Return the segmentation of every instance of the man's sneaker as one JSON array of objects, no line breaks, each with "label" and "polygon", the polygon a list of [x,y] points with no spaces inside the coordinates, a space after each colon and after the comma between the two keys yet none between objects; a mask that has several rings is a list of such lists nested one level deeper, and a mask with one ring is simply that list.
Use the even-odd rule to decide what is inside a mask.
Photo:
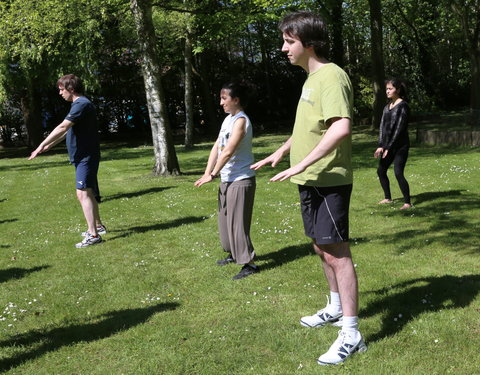
[{"label": "man's sneaker", "polygon": [[239,273],[232,278],[234,280],[236,280],[244,278],[255,273],[261,272],[258,266],[254,266],[249,264],[247,264],[243,266]]},{"label": "man's sneaker", "polygon": [[99,235],[96,237],[95,237],[89,233],[87,233],[87,234],[83,240],[79,243],[75,244],[76,248],[82,248],[97,244],[102,242],[102,239],[100,235]]},{"label": "man's sneaker", "polygon": [[[105,226],[103,225],[99,225],[101,226],[97,226],[97,233],[100,235],[105,235],[107,232],[107,230]],[[84,231],[86,232],[82,232],[81,235],[82,237],[86,237],[88,233],[88,231]]]},{"label": "man's sneaker", "polygon": [[319,310],[316,314],[309,316],[302,317],[300,320],[300,324],[305,327],[311,327],[309,328],[317,327],[321,327],[330,324],[341,328],[343,322],[342,321],[343,315],[342,311],[336,314],[331,314],[326,312],[328,305],[323,309]]},{"label": "man's sneaker", "polygon": [[357,352],[363,352],[367,351],[367,347],[359,331],[355,337],[350,334],[344,332],[340,329],[338,337],[327,352],[318,358],[317,363],[321,365],[327,365],[338,364],[344,362],[348,357]]},{"label": "man's sneaker", "polygon": [[224,266],[230,263],[234,263],[235,262],[230,253],[225,259],[222,259],[217,261],[217,265],[222,266]]}]

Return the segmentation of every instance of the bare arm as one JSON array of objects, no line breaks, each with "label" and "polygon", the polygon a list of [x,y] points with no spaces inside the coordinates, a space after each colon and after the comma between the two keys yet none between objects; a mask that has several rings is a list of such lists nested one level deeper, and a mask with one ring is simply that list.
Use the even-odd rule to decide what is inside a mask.
[{"label": "bare arm", "polygon": [[204,175],[194,183],[198,187],[213,180],[212,175],[216,176],[228,161],[232,157],[246,133],[246,119],[242,117],[236,120],[230,137],[225,147],[218,156],[218,140],[212,148]]},{"label": "bare arm", "polygon": [[75,124],[69,120],[65,120],[57,126],[49,135],[31,154],[28,160],[32,160],[33,159],[40,154],[48,150],[61,141],[65,138],[67,131]]},{"label": "bare arm", "polygon": [[218,155],[218,148],[219,140],[217,139],[210,152],[210,153],[205,171],[203,176],[194,183],[194,185],[198,187],[204,184],[213,180],[212,176],[212,172],[215,165],[217,161]]},{"label": "bare arm", "polygon": [[318,145],[298,164],[278,174],[269,180],[272,181],[283,181],[293,176],[303,172],[308,167],[331,152],[347,137],[351,134],[351,122],[349,118],[334,118],[329,121],[330,125]]},{"label": "bare arm", "polygon": [[291,145],[291,136],[286,142],[273,153],[269,156],[266,158],[261,160],[254,164],[249,168],[256,170],[257,170],[264,166],[264,165],[271,164],[272,167],[275,167],[282,160],[285,155],[289,153]]}]

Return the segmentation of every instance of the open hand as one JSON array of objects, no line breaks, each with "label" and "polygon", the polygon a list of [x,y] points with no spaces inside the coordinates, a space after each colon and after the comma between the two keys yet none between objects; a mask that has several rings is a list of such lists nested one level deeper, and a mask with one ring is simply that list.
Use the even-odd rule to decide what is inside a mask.
[{"label": "open hand", "polygon": [[269,180],[273,182],[278,181],[283,181],[291,177],[303,172],[305,168],[299,165],[295,165],[297,166],[292,167],[281,172],[276,175]]},{"label": "open hand", "polygon": [[211,182],[213,179],[211,175],[207,174],[204,175],[193,184],[197,187],[199,187],[203,185],[203,184]]}]

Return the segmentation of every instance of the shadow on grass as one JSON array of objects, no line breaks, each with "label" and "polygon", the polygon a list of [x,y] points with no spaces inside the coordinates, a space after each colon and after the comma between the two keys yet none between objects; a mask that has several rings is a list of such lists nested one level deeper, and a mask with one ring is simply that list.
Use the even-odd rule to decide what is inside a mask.
[{"label": "shadow on grass", "polygon": [[25,349],[22,353],[0,360],[0,371],[4,371],[18,366],[26,361],[34,360],[46,354],[57,350],[65,346],[70,346],[81,342],[86,343],[104,339],[127,330],[145,322],[153,315],[160,312],[176,309],[180,305],[177,303],[162,303],[146,308],[128,309],[109,312],[91,319],[96,321],[91,323],[75,324],[65,327],[55,328],[47,331],[37,330],[22,334],[17,335],[7,340],[0,341],[0,347],[24,347]]},{"label": "shadow on grass", "polygon": [[68,159],[65,159],[65,161],[57,162],[59,161],[52,161],[44,160],[36,162],[27,161],[23,164],[4,166],[0,166],[0,171],[31,171],[47,169],[57,167],[65,167],[70,165]]},{"label": "shadow on grass", "polygon": [[144,148],[132,148],[131,146],[123,145],[119,145],[113,144],[107,146],[103,144],[101,146],[101,161],[122,160],[127,160],[149,157],[153,157],[153,152],[152,148],[148,147]]},{"label": "shadow on grass", "polygon": [[133,234],[146,233],[144,232],[152,231],[165,230],[184,225],[192,224],[204,221],[206,219],[203,217],[195,217],[192,216],[173,220],[172,221],[159,223],[145,226],[138,226],[129,228],[122,231],[121,230],[113,231],[114,232],[120,232],[122,233],[109,239],[109,241],[121,238],[127,237]]},{"label": "shadow on grass", "polygon": [[22,278],[31,273],[41,271],[41,270],[49,268],[50,266],[46,265],[48,266],[39,266],[31,268],[25,269],[27,268],[17,268],[17,267],[0,270],[0,283],[3,283],[9,281],[9,280],[18,279]]},{"label": "shadow on grass", "polygon": [[18,221],[18,219],[14,218],[16,219],[10,219],[0,220],[0,224],[9,223]]},{"label": "shadow on grass", "polygon": [[428,192],[418,194],[414,196],[412,196],[416,205],[420,205],[425,202],[427,202],[438,199],[457,197],[460,197],[465,190],[450,190],[450,191]]},{"label": "shadow on grass", "polygon": [[379,290],[368,292],[379,296],[376,300],[360,311],[360,318],[367,318],[379,314],[383,314],[381,330],[366,338],[370,343],[393,335],[401,331],[406,324],[425,313],[433,313],[443,310],[464,308],[471,304],[480,291],[480,275],[472,275],[458,276],[444,275],[446,276],[419,278],[410,280]]},{"label": "shadow on grass", "polygon": [[[19,159],[25,159],[26,162],[28,162],[27,159],[30,155],[33,150],[24,146],[19,147],[15,147],[7,148],[0,150],[0,158]],[[46,153],[40,156],[35,160],[39,160],[45,155],[67,154],[66,144],[61,144],[50,150]]]},{"label": "shadow on grass", "polygon": [[105,197],[102,197],[102,202],[125,198],[132,198],[149,194],[160,192],[164,190],[170,189],[172,187],[155,187],[147,189],[132,192],[124,193],[120,193],[113,195]]},{"label": "shadow on grass", "polygon": [[[417,229],[402,229],[402,227],[395,231],[382,234],[379,239],[387,243],[399,244],[398,251],[403,252],[439,244],[455,250],[473,254],[480,252],[479,239],[477,234],[480,223],[480,218],[468,213],[480,210],[480,195],[463,190],[449,190],[451,191],[429,192],[416,195],[413,200],[415,208],[400,212],[407,220],[412,216],[425,221],[425,225],[419,225]],[[399,212],[390,210],[384,215],[388,217],[396,217]]]},{"label": "shadow on grass", "polygon": [[255,256],[255,261],[260,261],[266,263],[261,264],[261,271],[275,268],[291,262],[303,257],[315,254],[312,247],[311,243],[307,243],[300,245],[287,247],[274,252],[269,253]]}]

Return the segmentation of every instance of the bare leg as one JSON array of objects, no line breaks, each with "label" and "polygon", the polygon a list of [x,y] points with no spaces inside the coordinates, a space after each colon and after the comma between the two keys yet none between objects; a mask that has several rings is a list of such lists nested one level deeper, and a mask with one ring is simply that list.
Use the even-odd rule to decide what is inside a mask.
[{"label": "bare leg", "polygon": [[95,236],[99,235],[98,234],[97,229],[97,224],[101,224],[101,220],[100,220],[98,204],[94,196],[93,192],[91,188],[85,189],[77,189],[77,197],[81,205],[87,224],[89,233]]},{"label": "bare leg", "polygon": [[339,293],[344,316],[358,316],[358,283],[356,274],[351,255],[349,244],[348,242],[335,243],[337,244],[322,245],[314,244],[314,249],[321,257],[325,274],[329,285],[332,291]]},{"label": "bare leg", "polygon": [[322,261],[322,265],[327,282],[329,286],[330,291],[338,293],[338,286],[336,277],[333,269],[330,265],[326,263],[323,252],[319,246],[315,243],[313,243],[313,247],[315,251],[320,257]]}]

